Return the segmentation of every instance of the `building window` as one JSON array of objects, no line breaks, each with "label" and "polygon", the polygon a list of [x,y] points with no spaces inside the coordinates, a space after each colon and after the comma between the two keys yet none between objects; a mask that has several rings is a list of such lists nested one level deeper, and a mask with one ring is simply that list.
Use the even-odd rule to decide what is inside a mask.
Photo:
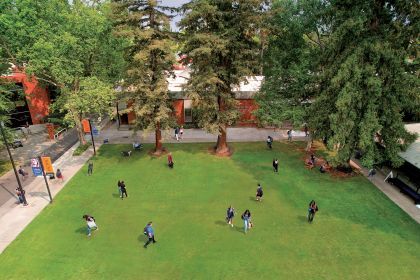
[{"label": "building window", "polygon": [[184,122],[187,123],[191,123],[192,121],[192,101],[190,100],[184,100]]}]

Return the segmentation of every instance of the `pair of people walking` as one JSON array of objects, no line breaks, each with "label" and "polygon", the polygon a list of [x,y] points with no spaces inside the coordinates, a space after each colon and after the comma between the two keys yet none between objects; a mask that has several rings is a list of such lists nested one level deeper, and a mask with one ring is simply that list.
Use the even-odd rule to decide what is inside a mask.
[{"label": "pair of people walking", "polygon": [[126,182],[122,181],[119,180],[117,184],[119,192],[119,195],[122,200],[125,194],[126,199],[128,196],[125,183]]},{"label": "pair of people walking", "polygon": [[179,127],[176,127],[175,130],[175,137],[178,142],[181,138],[182,139],[184,131],[183,126]]},{"label": "pair of people walking", "polygon": [[[251,212],[247,209],[241,216],[241,218],[244,222],[244,232],[247,233],[247,232],[253,225],[251,221]],[[226,222],[233,227],[233,219],[235,215],[235,210],[232,205],[230,205],[227,210],[226,218]]]}]

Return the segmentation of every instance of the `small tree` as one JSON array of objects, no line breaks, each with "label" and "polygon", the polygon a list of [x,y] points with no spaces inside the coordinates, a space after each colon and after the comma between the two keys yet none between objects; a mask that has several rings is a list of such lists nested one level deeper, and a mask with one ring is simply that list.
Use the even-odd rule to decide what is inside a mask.
[{"label": "small tree", "polygon": [[171,73],[172,66],[175,61],[175,56],[172,50],[173,40],[169,25],[170,16],[164,12],[169,8],[158,5],[156,0],[115,0],[113,4],[113,17],[116,25],[115,34],[126,39],[131,43],[126,50],[127,70],[124,79],[125,99],[133,104],[131,109],[136,115],[136,129],[155,129],[155,153],[159,155],[163,151],[161,130],[169,128],[173,121],[171,101],[168,90],[167,78]]},{"label": "small tree", "polygon": [[259,41],[254,37],[258,34],[264,8],[263,1],[255,0],[236,1],[218,0],[195,0],[183,6],[185,16],[181,21],[180,25],[184,35],[183,51],[186,55],[186,62],[192,61],[191,70],[191,77],[187,85],[186,89],[196,108],[202,113],[198,122],[201,127],[212,133],[218,132],[218,140],[215,148],[216,154],[229,154],[229,148],[227,142],[227,128],[237,120],[239,116],[233,87],[237,87],[248,76],[257,73],[259,69],[258,65],[260,53]]}]

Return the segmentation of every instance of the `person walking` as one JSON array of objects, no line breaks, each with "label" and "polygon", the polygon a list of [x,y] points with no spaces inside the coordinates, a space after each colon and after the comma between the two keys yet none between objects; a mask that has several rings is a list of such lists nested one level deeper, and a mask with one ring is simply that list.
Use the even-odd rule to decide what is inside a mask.
[{"label": "person walking", "polygon": [[313,200],[311,200],[310,204],[309,202],[308,213],[308,222],[311,223],[312,223],[312,222],[317,211],[319,210],[317,205],[315,201]]},{"label": "person walking", "polygon": [[59,180],[60,178],[63,183],[64,179],[64,178],[62,173],[60,169],[57,169],[56,174],[56,176]]},{"label": "person walking", "polygon": [[304,127],[305,137],[308,137],[309,136],[308,127],[306,123],[305,122]]},{"label": "person walking", "polygon": [[278,159],[273,159],[273,164],[272,162],[273,168],[275,173],[278,173],[278,166],[279,164]]},{"label": "person walking", "polygon": [[375,174],[376,176],[376,172],[375,168],[373,168],[369,170],[368,173],[368,177],[367,175],[368,179],[370,179],[374,177]]},{"label": "person walking", "polygon": [[179,127],[176,127],[175,130],[175,137],[178,142],[179,140]]},{"label": "person walking", "polygon": [[291,140],[292,142],[292,130],[288,130],[287,133],[289,143]]},{"label": "person walking", "polygon": [[262,186],[258,183],[258,185],[256,193],[256,199],[257,201],[261,201],[262,200],[263,192]]},{"label": "person walking", "polygon": [[28,174],[23,168],[22,166],[19,166],[18,173],[19,174],[21,175],[23,180],[24,180],[28,177],[26,177]]},{"label": "person walking", "polygon": [[125,183],[123,182],[125,181],[121,181],[120,185],[121,191],[121,199],[123,199],[125,193],[126,198],[128,197]]},{"label": "person walking", "polygon": [[267,147],[270,149],[272,149],[273,138],[270,136],[268,136],[267,139],[266,143],[267,141]]},{"label": "person walking", "polygon": [[181,126],[179,131],[180,137],[181,141],[182,140],[184,131],[183,126]]},{"label": "person walking", "polygon": [[95,230],[99,230],[98,226],[96,224],[95,218],[93,216],[86,214],[81,217],[86,221],[87,225],[87,231],[89,238],[91,235],[91,233],[93,229]]},{"label": "person walking", "polygon": [[122,198],[121,183],[121,182],[119,179],[117,184],[118,188],[119,197]]},{"label": "person walking", "polygon": [[174,166],[173,157],[172,159],[172,155],[170,152],[168,155],[167,161],[168,159],[168,167],[172,169]]},{"label": "person walking", "polygon": [[226,220],[229,225],[231,225],[232,228],[233,226],[233,220],[235,213],[234,208],[231,206],[229,206],[227,210]]},{"label": "person walking", "polygon": [[155,239],[154,231],[152,227],[152,222],[150,221],[146,226],[144,229],[144,234],[148,237],[148,241],[144,244],[144,248],[148,248],[147,247],[151,242],[156,243],[157,241]]},{"label": "person walking", "polygon": [[92,175],[93,171],[93,162],[91,161],[89,161],[88,166],[88,174],[89,176]]},{"label": "person walking", "polygon": [[244,233],[246,234],[248,230],[250,227],[251,214],[249,210],[247,209],[242,215],[241,217],[244,222]]}]

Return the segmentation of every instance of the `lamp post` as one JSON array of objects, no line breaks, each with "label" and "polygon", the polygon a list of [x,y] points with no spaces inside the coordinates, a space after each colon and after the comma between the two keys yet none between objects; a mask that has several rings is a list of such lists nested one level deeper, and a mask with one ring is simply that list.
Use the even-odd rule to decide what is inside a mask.
[{"label": "lamp post", "polygon": [[16,179],[18,183],[18,188],[21,194],[24,206],[27,206],[28,204],[26,200],[26,197],[19,178],[18,173],[16,169],[12,155],[9,148],[4,130],[4,123],[2,122],[0,122],[0,127],[1,133],[3,137],[4,143],[5,145],[14,171]]},{"label": "lamp post", "polygon": [[92,120],[88,119],[89,123],[91,138],[94,151],[94,155],[96,156],[96,151],[94,139],[93,134],[92,128],[91,121]]}]

